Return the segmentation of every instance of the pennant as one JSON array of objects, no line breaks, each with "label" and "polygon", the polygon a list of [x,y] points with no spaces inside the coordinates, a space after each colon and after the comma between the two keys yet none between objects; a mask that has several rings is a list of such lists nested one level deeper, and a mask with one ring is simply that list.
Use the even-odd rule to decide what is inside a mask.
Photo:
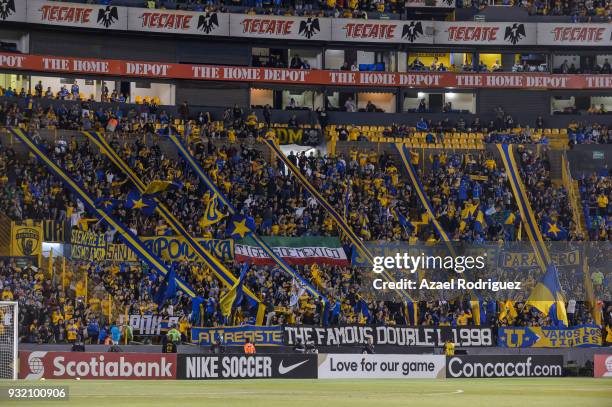
[{"label": "pennant", "polygon": [[165,191],[171,189],[179,189],[183,186],[181,182],[176,181],[172,181],[154,180],[147,185],[141,195],[150,195]]}]

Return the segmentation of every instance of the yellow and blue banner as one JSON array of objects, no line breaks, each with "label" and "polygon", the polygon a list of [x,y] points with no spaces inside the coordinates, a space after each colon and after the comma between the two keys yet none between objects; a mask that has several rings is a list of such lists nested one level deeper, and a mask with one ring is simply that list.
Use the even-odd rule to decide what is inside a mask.
[{"label": "yellow and blue banner", "polygon": [[219,303],[222,314],[225,318],[229,318],[233,309],[237,308],[241,304],[243,297],[243,284],[246,277],[246,274],[249,268],[249,264],[245,263],[242,268],[239,279],[233,287],[222,297],[220,299]]},{"label": "yellow and blue banner", "polygon": [[[94,201],[80,184],[72,180],[64,169],[52,161],[42,149],[37,145],[20,128],[11,128],[10,130],[13,135],[26,146],[35,157],[44,164],[80,199],[90,212],[106,223],[111,228],[116,230],[121,239],[144,261],[151,266],[153,270],[162,275],[166,275],[169,271],[163,261],[149,251],[139,239],[126,227],[111,215],[97,207]],[[196,293],[181,279],[176,276],[176,282],[179,289],[185,292],[189,296],[194,297]]]},{"label": "yellow and blue banner", "polygon": [[[192,170],[206,186],[211,193],[221,201],[231,215],[240,215],[236,209],[225,195],[216,185],[200,165],[176,133],[170,131],[167,137],[174,144],[178,151],[180,156],[184,159]],[[327,297],[318,292],[314,286],[307,281],[277,255],[274,252],[255,232],[253,225],[250,225],[251,232],[246,231],[240,226],[239,233],[249,234],[258,245],[272,258],[279,268],[301,282],[312,297],[320,297],[327,303]],[[241,223],[243,219],[235,219]],[[244,227],[248,229],[245,221]],[[235,230],[236,225],[233,225]]]},{"label": "yellow and blue banner", "polygon": [[602,346],[602,327],[597,325],[580,325],[570,328],[548,327],[502,327],[498,328],[498,346],[506,348],[563,348],[586,347],[595,347]]},{"label": "yellow and blue banner", "polygon": [[395,147],[406,170],[413,186],[421,203],[426,210],[429,218],[433,225],[434,229],[439,237],[446,245],[451,256],[456,257],[456,253],[449,236],[437,219],[437,217],[431,204],[426,194],[423,186],[409,157],[410,153],[406,145],[396,142]]},{"label": "yellow and blue banner", "polygon": [[548,316],[555,326],[568,326],[569,324],[563,296],[559,280],[557,267],[552,263],[547,266],[547,271],[539,282],[532,291],[526,303],[526,306],[532,306]]},{"label": "yellow and blue banner", "polygon": [[[320,193],[282,152],[272,139],[267,139],[266,142],[274,155],[283,162],[300,183],[317,201],[330,215],[353,246],[366,261],[371,265],[373,264],[373,256],[364,243],[361,238],[359,238],[348,224],[345,219]],[[411,296],[404,290],[398,291],[407,302],[412,302]],[[396,281],[386,270],[380,274],[388,281]],[[362,229],[365,227],[367,231],[367,224],[363,224]]]},{"label": "yellow and blue banner", "polygon": [[[213,274],[227,286],[231,287],[236,283],[237,279],[220,261],[207,250],[203,246],[200,242],[193,237],[176,217],[154,196],[150,199],[156,203],[156,211],[168,224],[175,232],[183,238],[202,260],[213,272]],[[141,194],[146,190],[146,186],[142,181],[108,143],[100,133],[90,131],[82,133],[92,142],[97,145],[101,152],[107,156],[132,182]],[[264,306],[260,299],[254,293],[245,287],[245,292],[249,298],[251,303],[258,303],[257,322],[259,324],[263,323]]]},{"label": "yellow and blue banner", "polygon": [[551,261],[548,250],[544,243],[542,236],[530,204],[528,200],[528,196],[520,176],[519,169],[514,156],[514,145],[498,144],[497,146],[509,180],[521,217],[521,219],[534,250],[536,256],[536,260],[542,271],[546,271],[546,267]]}]

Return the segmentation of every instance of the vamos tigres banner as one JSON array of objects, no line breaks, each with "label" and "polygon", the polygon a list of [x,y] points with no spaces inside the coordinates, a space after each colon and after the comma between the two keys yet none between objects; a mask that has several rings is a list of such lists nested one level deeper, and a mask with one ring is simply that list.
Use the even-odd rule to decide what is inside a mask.
[{"label": "vamos tigres banner", "polygon": [[[289,264],[323,264],[345,266],[349,264],[349,260],[338,238],[336,237],[261,237],[273,250],[280,257]],[[250,262],[254,264],[274,264],[273,260],[251,238],[245,238],[236,242],[235,249],[235,259],[239,262]]]}]

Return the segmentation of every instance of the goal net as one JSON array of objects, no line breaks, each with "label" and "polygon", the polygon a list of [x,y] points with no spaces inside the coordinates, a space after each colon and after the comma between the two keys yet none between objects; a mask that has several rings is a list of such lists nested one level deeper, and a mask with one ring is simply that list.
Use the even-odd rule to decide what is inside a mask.
[{"label": "goal net", "polygon": [[0,379],[17,379],[17,352],[18,334],[17,330],[18,318],[18,307],[17,302],[0,302]]}]

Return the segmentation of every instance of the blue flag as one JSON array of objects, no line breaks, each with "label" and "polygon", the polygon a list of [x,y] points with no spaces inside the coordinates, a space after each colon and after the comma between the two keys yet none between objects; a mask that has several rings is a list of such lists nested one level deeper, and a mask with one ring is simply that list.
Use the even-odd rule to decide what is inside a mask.
[{"label": "blue flag", "polygon": [[150,216],[154,214],[158,203],[154,200],[143,196],[135,190],[129,192],[125,202],[125,207],[129,209],[137,209],[142,211],[145,216]]},{"label": "blue flag", "polygon": [[555,222],[550,219],[549,217],[545,216],[542,220],[542,228],[545,234],[551,239],[556,241],[563,240],[567,240],[568,234],[567,230],[562,227]]},{"label": "blue flag", "polygon": [[228,232],[229,236],[236,239],[239,238],[243,238],[250,235],[255,232],[256,227],[255,225],[254,218],[236,214],[231,218],[229,227]]},{"label": "blue flag", "polygon": [[158,306],[158,310],[162,308],[163,304],[167,301],[174,298],[176,295],[177,290],[176,283],[176,277],[174,269],[174,265],[172,265],[169,272],[165,275],[163,280],[155,296],[154,301]]}]

